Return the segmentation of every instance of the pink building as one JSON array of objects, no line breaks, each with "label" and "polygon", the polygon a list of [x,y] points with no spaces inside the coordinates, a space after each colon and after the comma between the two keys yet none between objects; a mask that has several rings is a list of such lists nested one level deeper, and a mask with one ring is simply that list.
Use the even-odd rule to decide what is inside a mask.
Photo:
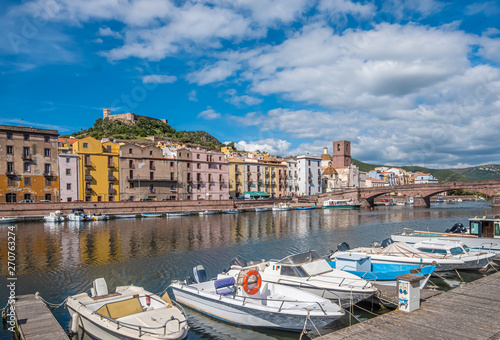
[{"label": "pink building", "polygon": [[229,164],[225,157],[224,153],[215,151],[211,151],[199,148],[191,148],[192,158],[192,200],[216,200],[229,199]]},{"label": "pink building", "polygon": [[79,199],[79,186],[78,180],[79,176],[78,172],[79,166],[79,156],[74,154],[65,153],[61,153],[58,155],[59,159],[59,174],[60,200],[63,202],[68,202],[75,201]]}]

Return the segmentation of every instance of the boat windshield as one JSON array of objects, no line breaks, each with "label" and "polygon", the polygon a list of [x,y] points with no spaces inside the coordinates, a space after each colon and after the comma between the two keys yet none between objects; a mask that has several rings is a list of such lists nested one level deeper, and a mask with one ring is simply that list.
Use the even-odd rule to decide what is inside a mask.
[{"label": "boat windshield", "polygon": [[417,249],[423,252],[430,253],[441,254],[445,254],[448,252],[444,249],[440,249],[426,248],[419,248]]},{"label": "boat windshield", "polygon": [[291,255],[283,259],[278,262],[280,264],[290,264],[292,265],[301,264],[314,261],[322,258],[319,255],[316,251],[310,251],[308,252],[301,253],[299,254]]},{"label": "boat windshield", "polygon": [[281,275],[293,276],[298,277],[308,277],[309,275],[299,266],[293,266],[283,265],[281,268]]},{"label": "boat windshield", "polygon": [[454,247],[450,249],[450,253],[453,255],[459,255],[464,253],[464,250],[460,247]]},{"label": "boat windshield", "polygon": [[470,251],[469,247],[468,246],[464,244],[463,247],[464,251],[467,253],[471,252]]}]

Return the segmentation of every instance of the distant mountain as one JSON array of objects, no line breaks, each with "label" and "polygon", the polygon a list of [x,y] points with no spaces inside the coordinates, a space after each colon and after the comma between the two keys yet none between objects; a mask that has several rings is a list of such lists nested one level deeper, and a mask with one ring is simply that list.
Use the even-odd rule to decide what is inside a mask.
[{"label": "distant mountain", "polygon": [[154,120],[140,117],[134,125],[126,124],[124,122],[117,120],[104,119],[100,118],[96,120],[93,127],[73,133],[72,136],[79,138],[90,136],[99,140],[108,137],[119,139],[132,140],[147,140],[146,137],[153,135],[159,137],[163,137],[184,143],[189,143],[204,146],[213,149],[218,149],[222,144],[218,139],[203,131],[178,131],[173,128],[167,123],[158,120]]},{"label": "distant mountain", "polygon": [[[418,171],[426,173],[430,173],[440,181],[461,181],[484,180],[489,180],[500,179],[500,165],[494,164],[487,165],[484,165],[466,168],[456,169],[437,169],[415,166],[389,166],[405,169],[405,170],[414,172]],[[352,163],[356,164],[361,170],[367,172],[383,165],[377,165],[366,163],[353,159],[352,158]]]}]

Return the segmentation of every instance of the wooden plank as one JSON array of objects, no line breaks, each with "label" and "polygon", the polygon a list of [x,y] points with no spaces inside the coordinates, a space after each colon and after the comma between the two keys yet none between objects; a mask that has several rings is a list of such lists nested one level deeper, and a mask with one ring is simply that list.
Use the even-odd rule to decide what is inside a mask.
[{"label": "wooden plank", "polygon": [[18,327],[23,339],[29,340],[32,339],[42,340],[46,339],[61,340],[68,340],[68,337],[49,309],[42,300],[38,298],[33,294],[29,294],[16,297],[15,310]]},{"label": "wooden plank", "polygon": [[421,304],[421,308],[411,313],[399,311],[394,311],[317,338],[317,340],[363,339],[379,340],[394,339],[428,339],[432,338],[441,339],[500,339],[500,273],[496,273],[468,284],[429,298]]}]

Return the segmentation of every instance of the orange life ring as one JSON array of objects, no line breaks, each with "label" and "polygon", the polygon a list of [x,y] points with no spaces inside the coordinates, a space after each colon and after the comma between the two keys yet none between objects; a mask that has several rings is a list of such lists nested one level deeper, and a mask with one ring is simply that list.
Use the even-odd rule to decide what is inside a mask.
[{"label": "orange life ring", "polygon": [[[258,271],[254,270],[251,270],[246,273],[244,278],[243,279],[243,288],[246,293],[250,295],[253,295],[260,291],[260,290],[262,283],[262,279]],[[257,280],[256,285],[253,289],[249,289],[248,283],[250,276],[256,276]]]}]

